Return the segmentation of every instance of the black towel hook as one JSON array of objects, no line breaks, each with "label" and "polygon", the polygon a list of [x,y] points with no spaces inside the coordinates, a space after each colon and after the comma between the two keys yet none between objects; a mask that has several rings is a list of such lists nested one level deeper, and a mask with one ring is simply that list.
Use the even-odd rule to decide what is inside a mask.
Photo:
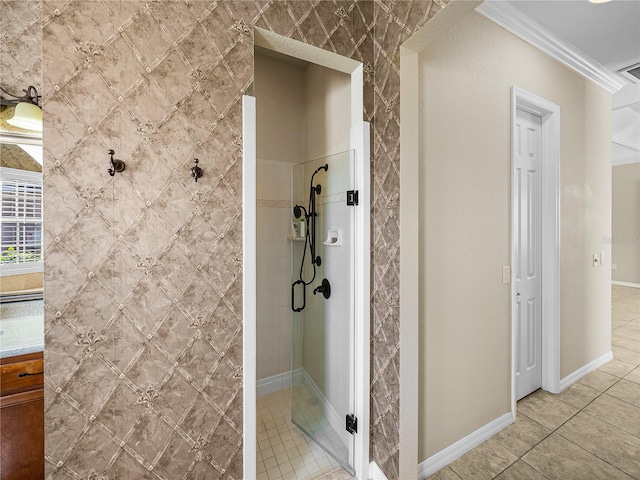
[{"label": "black towel hook", "polygon": [[198,165],[199,161],[196,157],[196,159],[194,159],[195,166],[191,168],[191,175],[195,180],[197,182],[199,178],[203,176],[203,170]]},{"label": "black towel hook", "polygon": [[117,159],[112,158],[116,152],[112,149],[108,149],[108,153],[110,156],[110,167],[107,172],[113,177],[117,171],[119,173],[125,170],[125,165],[124,161]]}]

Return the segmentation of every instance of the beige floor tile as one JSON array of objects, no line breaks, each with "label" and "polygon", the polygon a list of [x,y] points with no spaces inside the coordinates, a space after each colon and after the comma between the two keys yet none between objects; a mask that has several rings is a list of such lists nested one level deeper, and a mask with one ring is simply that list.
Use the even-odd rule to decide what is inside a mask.
[{"label": "beige floor tile", "polygon": [[620,298],[627,298],[637,293],[637,289],[633,287],[624,286],[618,285],[612,285],[612,298],[615,296],[620,296]]},{"label": "beige floor tile", "polygon": [[624,295],[612,295],[612,311],[615,310],[615,305],[616,307],[617,303],[631,297],[628,296],[630,295],[626,295],[622,294]]},{"label": "beige floor tile", "polygon": [[616,377],[621,378],[628,374],[632,370],[634,369],[635,365],[628,364],[614,359],[609,362],[598,369],[600,371],[612,375]]},{"label": "beige floor tile", "polygon": [[632,477],[562,437],[554,433],[547,438],[522,458],[527,463],[550,480],[630,480]]},{"label": "beige floor tile", "polygon": [[493,439],[489,439],[480,445],[453,462],[450,466],[453,471],[463,480],[491,480],[513,463],[519,459]]},{"label": "beige floor tile", "polygon": [[[310,480],[322,478],[326,480],[336,480],[353,478],[344,469],[338,469],[339,465],[329,459],[319,447],[300,432],[290,421],[290,390],[286,389],[259,398],[257,404],[257,419],[261,438],[267,438],[258,444],[262,461],[257,464],[259,477],[270,480],[283,479]],[[306,466],[302,455],[309,456],[310,461]],[[322,477],[328,473],[333,476]],[[321,458],[317,462],[314,458]]]},{"label": "beige floor tile", "polygon": [[610,464],[615,466],[635,478],[640,478],[640,439],[584,412],[580,412],[557,430],[557,434],[569,440]]},{"label": "beige floor tile", "polygon": [[547,478],[526,463],[521,460],[518,460],[503,472],[495,478],[498,480],[544,480]]},{"label": "beige floor tile", "polygon": [[269,480],[277,480],[282,477],[282,475],[278,467],[277,466],[267,470],[267,475]]},{"label": "beige floor tile", "polygon": [[583,408],[600,394],[601,392],[585,385],[578,383],[576,383],[559,394],[555,395],[556,398],[576,408],[581,409]]},{"label": "beige floor tile", "polygon": [[613,345],[612,348],[614,359],[629,364],[638,366],[640,363],[640,352],[636,352],[619,347]]},{"label": "beige floor tile", "polygon": [[638,318],[638,314],[634,311],[619,309],[621,310],[614,310],[611,314],[611,325],[619,328],[621,324],[625,324],[629,322]]},{"label": "beige floor tile", "polygon": [[615,328],[612,331],[613,334],[617,334],[625,336],[629,336],[631,338],[638,338],[640,335],[640,324],[635,320],[631,320],[623,326]]},{"label": "beige floor tile", "polygon": [[428,480],[461,480],[459,476],[450,468],[448,466],[441,469],[437,472],[426,479]]},{"label": "beige floor tile", "polygon": [[621,299],[615,302],[615,312],[621,309],[636,313],[636,317],[640,316],[640,298],[636,295],[632,294],[626,298]]},{"label": "beige floor tile", "polygon": [[632,325],[639,326],[640,326],[640,317],[639,317],[632,320],[627,323],[628,326],[634,326]]},{"label": "beige floor tile", "polygon": [[617,318],[616,316],[612,315],[611,324],[611,328],[613,329],[626,325],[630,322],[630,320],[622,318]]},{"label": "beige floor tile", "polygon": [[552,432],[551,430],[534,421],[518,411],[516,417],[516,422],[495,435],[493,438],[501,445],[519,458],[536,445]]},{"label": "beige floor tile", "polygon": [[518,402],[518,413],[523,414],[540,424],[550,429],[555,429],[576,413],[578,409],[556,398],[552,395],[542,390],[537,391]]},{"label": "beige floor tile", "polygon": [[640,408],[640,384],[623,379],[619,381],[606,391],[607,394],[618,399],[634,405]]},{"label": "beige floor tile", "polygon": [[608,395],[604,393],[585,408],[584,412],[588,413],[633,435],[640,437],[640,408]]},{"label": "beige floor tile", "polygon": [[[622,342],[622,339],[626,339],[627,342],[635,343],[640,348],[640,334],[634,331],[635,327],[628,324],[615,329],[612,333],[612,342],[614,339],[618,342]],[[631,350],[637,351],[635,348]]]},{"label": "beige floor tile", "polygon": [[640,367],[637,367],[624,377],[625,380],[640,384]]},{"label": "beige floor tile", "polygon": [[348,472],[341,468],[324,475],[317,480],[352,480],[354,477],[349,474]]},{"label": "beige floor tile", "polygon": [[604,372],[599,369],[595,371],[590,373],[581,379],[578,383],[602,392],[603,392],[615,383],[620,377],[615,376]]}]

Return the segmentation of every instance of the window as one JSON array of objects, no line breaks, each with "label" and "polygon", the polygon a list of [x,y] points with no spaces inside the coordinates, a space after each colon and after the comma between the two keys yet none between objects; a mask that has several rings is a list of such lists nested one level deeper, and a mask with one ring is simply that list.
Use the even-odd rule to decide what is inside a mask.
[{"label": "window", "polygon": [[42,173],[8,168],[0,168],[1,198],[1,210],[0,225],[1,229],[0,246],[0,276],[38,272],[42,271],[42,177]]}]

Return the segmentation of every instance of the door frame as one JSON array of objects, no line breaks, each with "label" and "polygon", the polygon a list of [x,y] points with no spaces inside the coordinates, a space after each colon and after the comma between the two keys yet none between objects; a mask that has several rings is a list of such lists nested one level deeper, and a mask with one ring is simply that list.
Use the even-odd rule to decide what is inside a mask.
[{"label": "door frame", "polygon": [[[355,435],[354,466],[357,479],[369,479],[370,373],[370,161],[370,124],[363,121],[363,66],[361,62],[255,27],[254,32],[255,45],[280,53],[307,61],[349,74],[351,79],[351,126],[350,133],[351,149],[356,151],[356,188],[360,191],[358,212],[356,216],[354,236],[356,244],[354,263],[355,282],[354,303],[354,362],[355,378],[354,413],[358,419],[358,431]],[[242,99],[243,121],[243,343],[243,478],[256,478],[257,441],[256,336],[257,332],[256,315],[256,295],[257,289],[256,266],[256,164],[257,160],[256,139],[256,98],[244,95]]]},{"label": "door frame", "polygon": [[516,408],[516,369],[518,349],[516,306],[515,255],[516,232],[515,163],[515,136],[516,110],[520,109],[540,117],[542,121],[542,153],[541,170],[542,192],[540,205],[542,217],[542,229],[541,233],[542,249],[541,295],[542,323],[542,388],[552,393],[559,393],[560,379],[560,330],[559,326],[560,306],[559,276],[560,272],[560,107],[550,101],[514,86],[511,89],[511,261],[511,312],[512,354],[511,390],[512,410],[515,420]]}]

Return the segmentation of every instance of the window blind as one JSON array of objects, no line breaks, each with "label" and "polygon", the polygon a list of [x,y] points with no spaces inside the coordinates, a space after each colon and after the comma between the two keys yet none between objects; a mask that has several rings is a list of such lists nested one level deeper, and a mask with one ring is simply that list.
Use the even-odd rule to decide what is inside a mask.
[{"label": "window blind", "polygon": [[9,265],[30,264],[42,261],[42,177],[41,173],[2,168],[0,172],[1,198],[1,208],[0,225],[1,229],[0,246],[0,263],[4,268]]}]

